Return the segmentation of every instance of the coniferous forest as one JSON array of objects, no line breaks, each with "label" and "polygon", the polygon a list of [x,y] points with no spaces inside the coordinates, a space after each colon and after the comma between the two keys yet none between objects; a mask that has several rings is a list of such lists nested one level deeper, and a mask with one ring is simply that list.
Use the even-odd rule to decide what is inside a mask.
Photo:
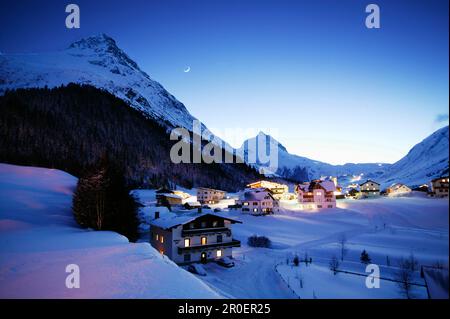
[{"label": "coniferous forest", "polygon": [[127,187],[158,187],[176,184],[188,188],[198,186],[211,187],[231,191],[241,189],[248,183],[260,177],[257,171],[244,163],[227,164],[223,163],[206,164],[172,163],[169,155],[171,147],[177,141],[170,141],[168,128],[160,122],[145,117],[138,111],[130,107],[122,100],[105,91],[86,85],[70,84],[66,86],[51,89],[45,88],[21,89],[6,92],[0,99],[0,161],[13,164],[47,167],[61,169],[79,177],[84,175],[96,165],[104,153],[112,162],[123,168]]}]

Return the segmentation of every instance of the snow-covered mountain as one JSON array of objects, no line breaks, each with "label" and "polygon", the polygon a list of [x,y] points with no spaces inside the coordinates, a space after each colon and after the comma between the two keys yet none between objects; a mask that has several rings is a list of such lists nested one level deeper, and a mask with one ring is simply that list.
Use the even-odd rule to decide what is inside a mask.
[{"label": "snow-covered mountain", "polygon": [[189,113],[186,107],[147,74],[122,50],[117,45],[115,40],[104,34],[89,37],[73,43],[66,49],[58,52],[31,54],[6,54],[0,55],[0,96],[8,89],[23,88],[49,87],[50,88],[70,83],[89,84],[107,91],[122,99],[145,115],[155,119],[168,126],[184,127],[192,131],[192,122],[195,118]]},{"label": "snow-covered mountain", "polygon": [[[365,163],[359,164],[351,163],[347,163],[343,165],[334,165],[289,153],[283,145],[271,136],[261,132],[256,137],[246,140],[238,150],[244,157],[247,163],[252,164],[259,168],[262,172],[269,174],[274,173],[282,177],[290,178],[296,180],[308,180],[328,176],[336,176],[349,180],[362,174],[373,177],[381,175],[384,170],[389,166],[389,164],[379,163]],[[266,161],[260,160],[257,155],[259,151],[258,145],[266,145],[266,154],[268,154],[270,149],[277,150],[278,158],[276,165],[267,165]],[[256,162],[251,160],[256,158]]]},{"label": "snow-covered mountain", "polygon": [[432,179],[448,173],[449,163],[449,125],[438,130],[413,147],[406,156],[401,159],[386,169],[385,173],[380,177],[380,181],[387,186],[395,182],[400,182],[412,186],[417,186],[428,182]]}]

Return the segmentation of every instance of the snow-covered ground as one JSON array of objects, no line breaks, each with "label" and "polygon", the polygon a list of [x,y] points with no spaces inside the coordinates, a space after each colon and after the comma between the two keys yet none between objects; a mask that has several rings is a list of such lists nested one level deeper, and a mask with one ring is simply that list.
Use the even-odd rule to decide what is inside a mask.
[{"label": "snow-covered ground", "polygon": [[[402,298],[401,293],[395,282],[385,279],[394,279],[398,259],[413,254],[421,265],[431,265],[438,261],[448,265],[448,248],[449,202],[445,199],[431,199],[416,193],[409,197],[338,201],[338,208],[310,212],[298,210],[295,201],[282,201],[281,211],[275,215],[257,216],[244,215],[237,211],[228,211],[226,206],[234,201],[230,198],[210,208],[222,208],[222,213],[244,222],[233,226],[233,237],[242,241],[242,247],[234,249],[235,267],[227,269],[212,262],[204,266],[208,276],[202,277],[192,275],[162,256],[142,239],[140,243],[130,244],[125,237],[113,232],[97,232],[79,229],[71,214],[71,201],[76,178],[61,171],[0,164],[0,297],[7,298],[85,298],[215,298],[219,297],[246,298]],[[346,273],[334,274],[327,268],[332,255],[340,256],[339,240],[344,234],[347,240],[345,257],[339,269],[365,275],[365,266],[358,260],[363,249],[369,253],[372,263],[380,265],[381,288],[368,289],[365,285],[365,277]],[[135,190],[134,194],[145,207],[140,208],[141,230],[144,235],[147,231],[146,226],[155,209],[155,190]],[[81,267],[81,289],[66,289],[66,265],[75,263]],[[254,234],[270,237],[273,248],[254,248],[247,245],[247,238]],[[302,258],[306,253],[314,261],[307,268],[302,262],[298,268],[289,265],[295,253]],[[426,298],[426,292],[422,286],[414,286],[415,298]],[[414,282],[423,286],[423,281],[416,272]],[[171,213],[159,207],[160,214]],[[196,190],[186,190],[194,196]],[[304,285],[301,289],[299,277]]]},{"label": "snow-covered ground", "polygon": [[[116,233],[107,231],[97,232],[80,229],[72,218],[71,207],[72,193],[76,184],[76,178],[64,172],[57,170],[0,164],[0,298],[218,298],[223,297],[194,276],[161,255],[147,243],[132,244],[124,237]],[[80,269],[80,288],[66,289],[66,266],[70,264],[77,264]]]},{"label": "snow-covered ground", "polygon": [[[399,298],[403,297],[396,283],[388,280],[381,280],[380,288],[368,289],[365,284],[366,277],[342,273],[335,275],[329,270],[329,261],[333,255],[340,257],[339,239],[344,235],[347,240],[345,257],[340,269],[365,275],[365,266],[359,260],[363,248],[369,253],[372,262],[380,266],[380,277],[388,279],[395,279],[399,257],[408,258],[412,253],[421,265],[431,265],[438,261],[448,264],[448,240],[449,202],[445,199],[432,199],[415,194],[411,197],[383,198],[364,200],[346,200],[338,202],[338,208],[311,212],[297,211],[293,202],[283,202],[281,213],[262,217],[243,215],[235,211],[228,212],[229,216],[244,222],[233,226],[233,237],[242,241],[242,247],[233,250],[237,265],[233,269],[225,269],[211,263],[205,266],[208,276],[201,278],[212,286],[235,297],[246,298],[314,298]],[[273,249],[253,248],[246,245],[247,237],[254,234],[268,236],[273,243]],[[306,252],[313,260],[313,264],[306,268],[302,263],[298,269],[283,265],[297,253],[302,259]],[[413,293],[416,298],[427,298],[425,287],[414,286]],[[300,291],[299,282],[296,278],[299,271],[305,285]],[[419,286],[424,284],[417,271],[414,280]],[[285,284],[280,283],[280,276],[274,272],[275,264],[283,264],[277,268]],[[297,290],[295,296],[290,289],[286,289],[288,283]]]}]

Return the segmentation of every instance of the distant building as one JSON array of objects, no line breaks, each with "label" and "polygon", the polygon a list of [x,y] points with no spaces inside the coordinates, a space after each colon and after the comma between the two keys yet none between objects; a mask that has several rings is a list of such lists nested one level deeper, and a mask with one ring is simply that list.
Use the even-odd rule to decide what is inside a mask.
[{"label": "distant building", "polygon": [[380,194],[380,184],[372,180],[367,180],[367,181],[361,184],[360,185],[360,191],[362,195],[362,196],[369,197],[379,196]]},{"label": "distant building", "polygon": [[201,203],[202,204],[213,204],[217,203],[221,200],[226,196],[226,192],[225,191],[208,188],[200,187],[197,190],[197,201]]},{"label": "distant building", "polygon": [[431,181],[432,189],[431,195],[435,197],[448,197],[449,195],[449,176],[445,176],[434,179]]},{"label": "distant building", "polygon": [[167,203],[171,205],[182,205],[183,199],[182,197],[173,193],[156,193],[156,196],[157,206],[166,206]]},{"label": "distant building", "polygon": [[287,196],[282,196],[289,192],[289,190],[288,185],[273,182],[262,180],[247,185],[248,188],[259,189],[263,188],[268,189],[277,200],[283,199]]},{"label": "distant building", "polygon": [[156,216],[150,223],[150,244],[161,253],[165,255],[178,264],[187,264],[195,262],[200,262],[205,263],[223,257],[232,257],[232,247],[240,247],[240,241],[233,239],[231,225],[242,222],[214,214],[209,213],[203,214],[191,214],[177,215],[172,213],[162,217]]},{"label": "distant building", "polygon": [[347,198],[357,199],[360,198],[361,194],[359,190],[355,188],[351,188],[346,195]]},{"label": "distant building", "polygon": [[297,185],[295,190],[297,194],[298,201],[301,209],[313,209],[332,208],[336,208],[336,200],[335,193],[336,189],[333,181],[328,181],[314,180],[314,181]]},{"label": "distant building", "polygon": [[389,196],[395,196],[404,195],[412,192],[411,188],[403,184],[399,183],[394,183],[396,184],[393,184],[386,189],[386,195]]},{"label": "distant building", "polygon": [[240,207],[241,211],[244,213],[249,213],[253,215],[262,215],[271,214],[278,211],[279,206],[277,200],[274,196],[268,189],[262,188],[252,188],[244,190],[244,191],[236,202],[236,207]]},{"label": "distant building", "polygon": [[166,188],[161,188],[156,191],[156,196],[157,206],[165,206],[167,203],[171,205],[182,205],[184,200],[190,197],[190,195],[184,192],[177,190],[173,190]]}]

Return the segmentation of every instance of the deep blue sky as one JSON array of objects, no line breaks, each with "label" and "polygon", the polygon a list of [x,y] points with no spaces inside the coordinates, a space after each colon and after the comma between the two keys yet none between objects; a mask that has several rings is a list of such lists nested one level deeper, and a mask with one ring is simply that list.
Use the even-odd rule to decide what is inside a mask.
[{"label": "deep blue sky", "polygon": [[[293,1],[235,0],[87,1],[2,1],[0,5],[0,51],[7,53],[61,50],[79,38],[103,32],[115,38],[118,44],[153,78],[158,81],[187,106],[190,112],[234,146],[239,146],[243,139],[256,134],[260,129],[274,133],[290,152],[332,163],[357,162],[393,162],[404,156],[411,147],[437,129],[448,123],[449,85],[448,1],[390,1],[329,0]],[[65,5],[75,3],[81,7],[81,30],[65,29]],[[365,29],[365,5],[375,3],[381,7],[381,29]],[[242,130],[240,136],[234,140],[227,132],[234,128]],[[191,66],[191,73],[182,72],[186,66]]]}]

